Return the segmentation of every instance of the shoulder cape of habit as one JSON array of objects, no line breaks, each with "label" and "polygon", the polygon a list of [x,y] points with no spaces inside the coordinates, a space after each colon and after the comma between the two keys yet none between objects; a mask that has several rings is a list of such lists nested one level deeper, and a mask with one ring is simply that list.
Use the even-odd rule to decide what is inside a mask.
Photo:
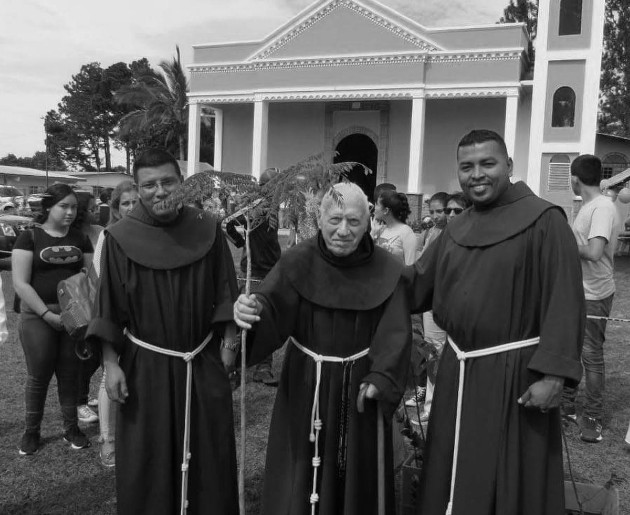
[{"label": "shoulder cape of habit", "polygon": [[521,233],[533,224],[547,211],[551,209],[558,209],[566,219],[564,211],[559,207],[536,196],[526,184],[521,181],[509,186],[499,199],[493,205],[479,209],[473,206],[449,222],[446,229],[451,238],[460,246],[471,247],[483,247],[497,244]]},{"label": "shoulder cape of habit", "polygon": [[171,222],[165,224],[157,221],[150,216],[142,204],[139,201],[130,214],[107,229],[108,233],[113,237],[128,258],[138,264],[151,269],[162,270],[170,270],[191,264],[205,256],[211,249],[215,239],[217,227],[217,220],[213,215],[198,209],[185,206],[180,212],[177,218]]},{"label": "shoulder cape of habit", "polygon": [[403,269],[403,264],[382,248],[374,246],[370,236],[366,235],[373,250],[368,258],[350,266],[338,266],[323,257],[317,237],[310,238],[286,252],[278,263],[280,274],[286,276],[291,284],[301,296],[314,304],[328,308],[362,311],[376,308],[387,300],[396,288]]}]

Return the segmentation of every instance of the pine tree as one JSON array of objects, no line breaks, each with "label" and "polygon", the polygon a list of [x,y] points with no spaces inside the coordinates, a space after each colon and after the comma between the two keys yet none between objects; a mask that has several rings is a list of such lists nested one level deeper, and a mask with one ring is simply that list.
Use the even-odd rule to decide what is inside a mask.
[{"label": "pine tree", "polygon": [[630,3],[626,0],[606,0],[606,16],[604,32],[604,49],[602,57],[602,71],[600,89],[600,102],[599,131],[619,136],[630,137]]},{"label": "pine tree", "polygon": [[499,20],[500,23],[525,23],[527,32],[529,36],[530,40],[528,47],[529,70],[527,74],[531,75],[533,71],[535,56],[535,50],[533,44],[537,34],[537,26],[538,4],[538,0],[510,0],[509,4],[504,10],[503,16]]}]

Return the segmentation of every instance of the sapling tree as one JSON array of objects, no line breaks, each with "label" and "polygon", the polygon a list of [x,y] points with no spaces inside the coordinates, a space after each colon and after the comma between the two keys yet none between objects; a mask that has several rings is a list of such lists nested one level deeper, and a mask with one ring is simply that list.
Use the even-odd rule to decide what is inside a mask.
[{"label": "sapling tree", "polygon": [[[260,186],[252,176],[237,173],[214,171],[202,171],[188,178],[166,199],[154,208],[158,211],[163,209],[168,210],[181,205],[196,204],[218,194],[220,198],[234,197],[239,199],[238,206],[246,222],[242,226],[245,237],[245,249],[247,260],[247,268],[245,284],[245,293],[249,296],[251,289],[251,262],[250,233],[258,227],[263,221],[267,221],[271,227],[278,228],[278,212],[281,205],[288,219],[308,224],[315,223],[309,215],[314,201],[320,192],[329,190],[331,186],[341,181],[347,181],[348,174],[356,165],[363,166],[365,174],[372,173],[369,169],[358,163],[352,162],[333,163],[332,155],[322,153],[307,158],[275,174],[268,182]],[[247,330],[241,332],[240,450],[239,495],[240,512],[245,514],[244,487],[245,442],[246,428],[245,393],[246,344]],[[342,203],[341,195],[333,189],[331,193],[337,202]]]}]

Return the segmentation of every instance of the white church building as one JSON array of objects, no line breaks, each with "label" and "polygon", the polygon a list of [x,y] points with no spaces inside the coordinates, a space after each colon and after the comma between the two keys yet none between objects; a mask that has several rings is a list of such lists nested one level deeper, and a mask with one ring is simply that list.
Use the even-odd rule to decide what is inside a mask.
[{"label": "white church building", "polygon": [[376,172],[368,176],[354,171],[351,177],[370,197],[376,184],[386,182],[395,184],[398,190],[414,195],[459,190],[456,174],[456,145],[467,131],[482,127],[502,134],[515,164],[514,179],[525,181],[535,192],[571,211],[573,202],[569,178],[569,164],[579,153],[595,153],[597,112],[605,3],[597,0],[559,0],[540,2],[534,76],[528,78],[528,37],[523,24],[503,24],[431,29],[373,0],[319,0],[262,40],[195,45],[190,72],[189,164],[198,162],[201,112],[212,112],[215,122],[215,169],[259,175],[266,167],[284,168],[316,153],[338,151],[338,160],[362,162]]}]

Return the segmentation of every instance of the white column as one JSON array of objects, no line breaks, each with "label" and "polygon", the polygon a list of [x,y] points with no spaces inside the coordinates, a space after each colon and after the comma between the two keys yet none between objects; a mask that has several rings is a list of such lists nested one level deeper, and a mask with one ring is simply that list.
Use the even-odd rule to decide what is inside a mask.
[{"label": "white column", "polygon": [[223,110],[214,108],[214,153],[213,166],[215,170],[222,170],[222,153],[223,131]]},{"label": "white column", "polygon": [[420,189],[422,182],[422,170],[424,139],[425,117],[425,100],[424,96],[414,96],[412,103],[412,112],[410,136],[410,144],[407,193],[420,193]]},{"label": "white column", "polygon": [[537,36],[535,40],[536,60],[536,69],[533,81],[529,147],[529,155],[527,165],[527,184],[536,195],[541,195],[541,179],[542,173],[541,166],[543,143],[545,128],[545,114],[547,107],[547,85],[549,60],[547,46],[549,38],[549,22],[551,1],[539,2]]},{"label": "white column", "polygon": [[195,166],[198,161],[199,163],[200,142],[201,104],[191,102],[189,105],[188,140],[187,165],[186,177],[191,177],[195,172]]},{"label": "white column", "polygon": [[504,137],[509,157],[514,158],[515,153],[517,126],[518,107],[519,99],[518,94],[514,95],[510,95],[506,97],[505,127],[504,132]]},{"label": "white column", "polygon": [[267,163],[268,124],[268,101],[256,100],[254,104],[253,135],[252,146],[252,176],[259,179],[262,172],[266,169]]},{"label": "white column", "polygon": [[582,109],[581,141],[580,153],[594,154],[597,129],[598,105],[600,86],[601,66],[603,46],[603,36],[605,20],[605,2],[593,2],[591,40],[590,50],[586,54],[583,102],[582,106],[576,103],[576,111]]}]

